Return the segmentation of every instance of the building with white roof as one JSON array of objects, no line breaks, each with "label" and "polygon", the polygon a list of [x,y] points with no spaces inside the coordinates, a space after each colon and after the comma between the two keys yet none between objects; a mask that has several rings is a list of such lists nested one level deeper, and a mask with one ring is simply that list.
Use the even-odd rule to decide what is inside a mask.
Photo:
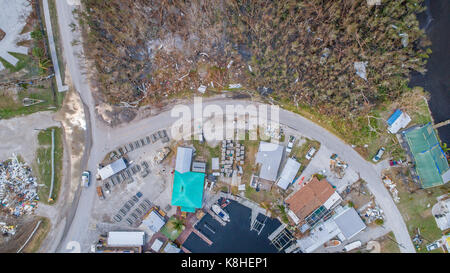
[{"label": "building with white roof", "polygon": [[310,230],[309,236],[297,240],[297,244],[302,252],[307,253],[311,253],[328,241],[336,237],[337,237],[342,241],[349,240],[366,228],[366,226],[354,208],[347,207],[343,208],[341,207],[336,210],[336,214],[330,219],[320,223]]},{"label": "building with white roof", "polygon": [[164,248],[163,252],[168,253],[180,253],[181,251],[181,249],[179,248],[174,244],[170,242],[168,242]]},{"label": "building with white roof", "polygon": [[159,252],[163,244],[163,242],[161,240],[157,239],[153,242],[153,243],[150,248],[154,251],[157,252]]},{"label": "building with white roof", "polygon": [[145,232],[139,231],[141,232],[127,231],[110,231],[112,232],[108,232],[107,245],[109,247],[140,247],[144,245],[145,241]]},{"label": "building with white roof", "polygon": [[152,210],[148,216],[143,220],[143,224],[148,227],[151,231],[155,233],[159,231],[165,224],[166,222],[163,216],[160,215],[157,211],[153,210]]},{"label": "building with white roof", "polygon": [[408,125],[411,120],[411,119],[408,114],[398,109],[389,117],[387,121],[388,127],[388,131],[394,134],[397,133],[400,129],[404,128]]},{"label": "building with white roof", "polygon": [[219,158],[217,157],[213,158],[212,159],[212,170],[220,170],[219,162]]},{"label": "building with white roof", "polygon": [[277,186],[285,190],[287,189],[289,185],[293,182],[297,173],[300,168],[301,164],[296,160],[292,158],[288,158],[288,159],[279,178],[277,182]]},{"label": "building with white roof", "polygon": [[279,168],[283,154],[284,150],[283,146],[277,144],[261,141],[260,143],[258,152],[256,156],[256,163],[261,164],[259,176],[262,180],[263,179],[270,181],[276,181],[278,174]]},{"label": "building with white roof", "polygon": [[98,174],[99,174],[102,180],[104,180],[114,175],[127,168],[124,158],[120,158],[112,163],[98,170]]},{"label": "building with white roof", "polygon": [[191,166],[193,154],[193,149],[188,147],[178,147],[177,149],[176,162],[175,171],[177,171],[182,174],[183,173],[188,172],[191,170]]}]

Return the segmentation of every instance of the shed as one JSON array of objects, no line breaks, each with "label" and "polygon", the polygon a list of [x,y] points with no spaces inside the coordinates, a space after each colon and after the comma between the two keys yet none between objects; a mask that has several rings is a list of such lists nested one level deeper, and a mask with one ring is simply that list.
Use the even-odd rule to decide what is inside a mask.
[{"label": "shed", "polygon": [[285,190],[287,189],[289,185],[293,182],[297,173],[300,168],[301,164],[296,160],[292,158],[288,158],[288,159],[284,167],[279,179],[278,178],[277,186]]},{"label": "shed", "polygon": [[261,141],[260,143],[258,152],[256,156],[256,163],[261,164],[261,168],[259,176],[261,178],[269,181],[273,181],[277,180],[279,168],[283,154],[284,149],[283,146],[277,144]]},{"label": "shed", "polygon": [[124,158],[120,158],[112,163],[98,170],[98,174],[99,174],[102,180],[104,180],[114,175],[123,170],[127,168]]},{"label": "shed", "polygon": [[192,167],[192,171],[195,172],[205,173],[206,171],[206,163],[204,162],[194,161]]},{"label": "shed", "polygon": [[220,169],[219,162],[219,158],[217,157],[213,158],[212,159],[212,170],[218,170]]},{"label": "shed", "polygon": [[178,147],[177,149],[176,162],[175,171],[176,171],[182,174],[182,173],[189,172],[191,168],[192,159],[193,155],[193,149],[188,147]]},{"label": "shed", "polygon": [[108,232],[107,245],[111,247],[139,247],[144,245],[145,241],[145,232],[120,231],[111,231],[113,232]]},{"label": "shed", "polygon": [[157,239],[156,239],[151,246],[151,249],[156,252],[160,252],[159,251],[161,248],[163,244],[163,242],[161,240]]},{"label": "shed", "polygon": [[411,119],[408,114],[398,109],[388,118],[387,123],[388,127],[388,131],[394,134],[398,132],[400,129],[404,128],[410,123]]},{"label": "shed", "polygon": [[163,227],[166,222],[163,216],[160,215],[156,210],[152,210],[148,216],[143,220],[143,224],[144,224],[152,231],[156,233],[157,232]]},{"label": "shed", "polygon": [[180,253],[181,251],[181,249],[179,248],[174,244],[170,242],[168,242],[166,246],[165,246],[163,251],[166,253]]}]

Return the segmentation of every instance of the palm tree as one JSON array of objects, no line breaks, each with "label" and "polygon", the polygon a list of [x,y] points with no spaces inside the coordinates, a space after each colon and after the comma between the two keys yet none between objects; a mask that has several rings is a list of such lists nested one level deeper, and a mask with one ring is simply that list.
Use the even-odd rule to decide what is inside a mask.
[{"label": "palm tree", "polygon": [[172,221],[172,226],[176,231],[181,232],[184,228],[184,224],[183,220],[179,219],[175,219],[173,220]]}]

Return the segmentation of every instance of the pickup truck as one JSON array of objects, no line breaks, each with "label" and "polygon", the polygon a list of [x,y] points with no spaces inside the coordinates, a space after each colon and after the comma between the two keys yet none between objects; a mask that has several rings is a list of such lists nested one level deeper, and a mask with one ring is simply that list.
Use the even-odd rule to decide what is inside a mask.
[{"label": "pickup truck", "polygon": [[294,147],[295,138],[294,136],[290,136],[288,144],[286,148],[286,153],[289,154],[290,154],[291,150],[292,152],[293,145]]},{"label": "pickup truck", "polygon": [[89,187],[91,181],[90,176],[90,172],[88,171],[84,171],[81,176],[81,180],[82,186],[86,188]]},{"label": "pickup truck", "polygon": [[97,193],[100,199],[105,199],[104,194],[103,196],[103,192],[101,186],[97,186],[96,191],[97,189]]}]

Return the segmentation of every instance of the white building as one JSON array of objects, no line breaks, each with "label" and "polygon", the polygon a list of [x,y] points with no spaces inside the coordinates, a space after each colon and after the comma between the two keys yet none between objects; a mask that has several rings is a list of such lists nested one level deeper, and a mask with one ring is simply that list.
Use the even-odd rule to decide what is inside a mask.
[{"label": "white building", "polygon": [[193,154],[193,149],[188,147],[178,147],[177,149],[176,162],[175,171],[179,172],[180,173],[190,172]]},{"label": "white building", "polygon": [[99,174],[102,180],[104,180],[116,174],[125,169],[127,168],[126,163],[124,159],[122,157],[114,162],[98,170],[98,174]]},{"label": "white building", "polygon": [[165,224],[166,223],[165,219],[157,212],[158,211],[152,210],[148,216],[148,217],[143,220],[143,224],[147,227],[153,232],[155,233],[159,231]]},{"label": "white building", "polygon": [[391,133],[396,134],[399,130],[404,128],[408,125],[411,120],[411,119],[408,114],[398,109],[389,117],[387,121],[388,127],[388,131]]},{"label": "white building", "polygon": [[140,247],[144,245],[145,241],[145,232],[141,232],[121,231],[111,231],[113,232],[108,232],[107,245],[110,247]]},{"label": "white building", "polygon": [[299,162],[292,158],[288,158],[288,159],[279,178],[277,182],[277,186],[285,190],[287,189],[289,185],[293,182],[297,173],[300,168],[301,164]]},{"label": "white building", "polygon": [[260,143],[258,152],[256,156],[256,163],[261,164],[260,172],[259,177],[266,180],[271,181],[276,181],[278,174],[279,168],[283,154],[284,150],[283,146],[277,144],[261,141]]}]

